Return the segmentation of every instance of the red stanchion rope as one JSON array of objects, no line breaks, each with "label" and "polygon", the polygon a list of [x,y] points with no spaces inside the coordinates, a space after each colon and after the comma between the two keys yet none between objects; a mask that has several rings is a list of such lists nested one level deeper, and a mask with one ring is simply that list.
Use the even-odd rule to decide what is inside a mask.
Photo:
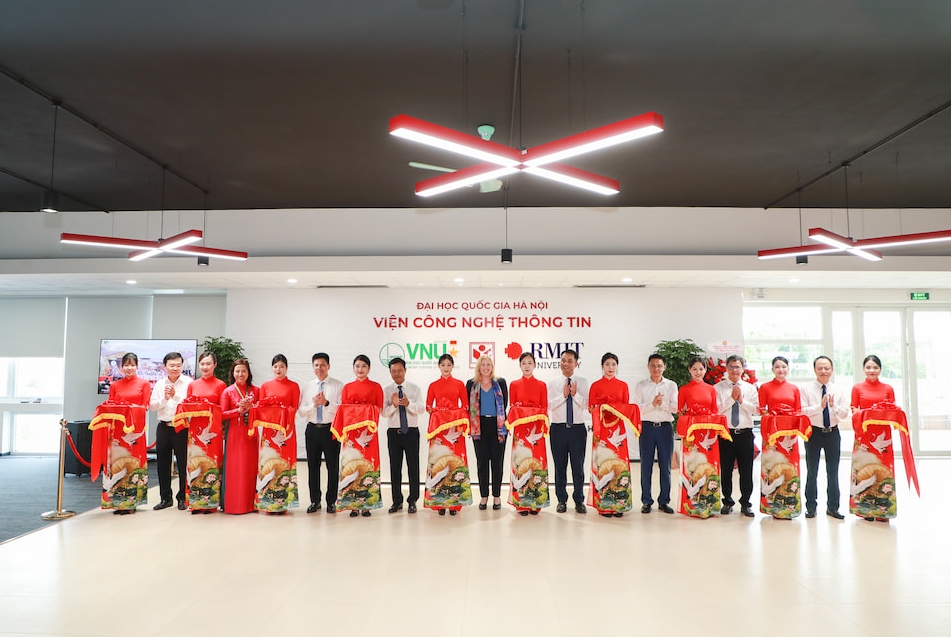
[{"label": "red stanchion rope", "polygon": [[88,467],[90,466],[90,462],[83,458],[76,447],[74,443],[70,432],[67,430],[67,440],[72,451],[77,459],[84,465]]}]

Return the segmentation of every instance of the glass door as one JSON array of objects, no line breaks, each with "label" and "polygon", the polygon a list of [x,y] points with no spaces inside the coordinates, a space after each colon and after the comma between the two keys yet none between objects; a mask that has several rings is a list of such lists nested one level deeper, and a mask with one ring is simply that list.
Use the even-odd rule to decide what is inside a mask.
[{"label": "glass door", "polygon": [[913,431],[913,438],[916,444],[916,450],[926,453],[951,452],[951,353],[951,311],[911,310],[911,329],[912,355],[914,386],[911,403],[914,420],[917,424],[917,431]]}]

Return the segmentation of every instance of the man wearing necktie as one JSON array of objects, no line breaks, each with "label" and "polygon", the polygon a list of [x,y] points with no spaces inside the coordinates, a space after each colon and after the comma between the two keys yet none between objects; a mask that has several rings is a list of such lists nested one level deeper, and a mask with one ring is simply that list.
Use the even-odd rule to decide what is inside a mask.
[{"label": "man wearing necktie", "polygon": [[576,512],[582,514],[586,513],[584,498],[585,473],[584,464],[587,447],[587,428],[583,422],[587,411],[588,381],[573,374],[578,365],[578,353],[568,348],[562,353],[560,366],[563,376],[548,382],[549,417],[551,422],[550,439],[556,496],[558,501],[555,512],[562,513],[567,512],[567,470],[570,462],[573,480],[573,491],[572,496]]},{"label": "man wearing necktie", "polygon": [[327,513],[336,513],[337,486],[339,474],[340,443],[334,439],[330,427],[333,422],[343,387],[341,382],[329,376],[330,364],[329,354],[320,352],[313,355],[312,361],[315,378],[307,384],[302,392],[298,415],[307,422],[304,438],[305,442],[308,468],[308,484],[311,503],[306,513],[314,513],[321,509],[321,479],[320,470],[322,456],[327,468],[327,484],[326,493]]},{"label": "man wearing necktie", "polygon": [[732,496],[733,488],[733,467],[737,465],[740,482],[740,502],[742,514],[747,517],[754,517],[751,502],[753,487],[753,466],[754,456],[753,415],[759,412],[757,388],[741,379],[747,362],[741,356],[731,355],[726,362],[728,377],[715,385],[719,413],[726,416],[732,440],[721,439],[719,443],[721,468],[722,516],[731,513],[735,502]]},{"label": "man wearing necktie", "polygon": [[806,518],[815,518],[817,506],[817,481],[821,452],[825,453],[827,488],[827,515],[837,519],[844,519],[843,515],[838,512],[840,496],[838,477],[841,441],[838,423],[849,417],[849,404],[848,396],[841,394],[838,388],[830,382],[834,367],[831,359],[824,355],[816,358],[814,362],[814,370],[817,380],[801,385],[802,412],[811,419],[812,431],[811,437],[805,443],[807,474],[805,486],[806,510]]},{"label": "man wearing necktie", "polygon": [[385,403],[382,416],[387,428],[387,442],[393,503],[387,512],[396,513],[402,509],[403,499],[401,487],[403,458],[405,457],[409,481],[408,513],[412,514],[417,512],[416,503],[419,497],[420,477],[419,465],[420,449],[420,436],[418,426],[418,416],[426,409],[419,386],[405,380],[406,364],[402,358],[397,357],[390,360],[389,369],[393,382],[384,389]]}]

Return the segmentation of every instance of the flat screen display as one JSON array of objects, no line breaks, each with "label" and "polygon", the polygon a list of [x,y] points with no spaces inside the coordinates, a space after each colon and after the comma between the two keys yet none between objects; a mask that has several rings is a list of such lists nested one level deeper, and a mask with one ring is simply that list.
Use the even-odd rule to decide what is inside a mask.
[{"label": "flat screen display", "polygon": [[152,385],[166,376],[163,364],[164,356],[170,352],[180,352],[183,357],[183,368],[182,373],[194,379],[197,362],[197,340],[193,339],[102,339],[100,345],[98,388],[98,394],[108,394],[112,381],[122,378],[121,360],[125,354],[131,352],[136,354],[138,358],[137,376],[149,380]]}]

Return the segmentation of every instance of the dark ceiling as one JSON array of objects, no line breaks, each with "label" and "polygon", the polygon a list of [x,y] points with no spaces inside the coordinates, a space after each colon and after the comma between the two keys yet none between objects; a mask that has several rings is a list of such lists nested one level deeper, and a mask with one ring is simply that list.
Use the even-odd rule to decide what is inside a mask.
[{"label": "dark ceiling", "polygon": [[[106,210],[159,209],[165,164],[164,206],[169,209],[380,207],[626,206],[845,207],[870,208],[951,207],[951,93],[951,3],[854,0],[745,1],[525,0],[519,98],[513,110],[519,0],[305,0],[289,1],[209,0],[0,2],[0,211],[34,211],[50,178],[54,107],[31,87],[58,101],[54,189]],[[664,115],[665,133],[567,162],[621,181],[621,194],[606,198],[523,174],[512,176],[502,191],[484,194],[473,188],[421,200],[414,193],[414,183],[434,174],[407,166],[411,160],[461,169],[465,159],[388,135],[388,120],[400,112],[473,134],[480,123],[496,126],[494,141],[526,148],[648,111]],[[839,171],[791,196],[784,196],[934,111],[939,112]],[[97,124],[158,161],[149,161],[90,124]]]}]

